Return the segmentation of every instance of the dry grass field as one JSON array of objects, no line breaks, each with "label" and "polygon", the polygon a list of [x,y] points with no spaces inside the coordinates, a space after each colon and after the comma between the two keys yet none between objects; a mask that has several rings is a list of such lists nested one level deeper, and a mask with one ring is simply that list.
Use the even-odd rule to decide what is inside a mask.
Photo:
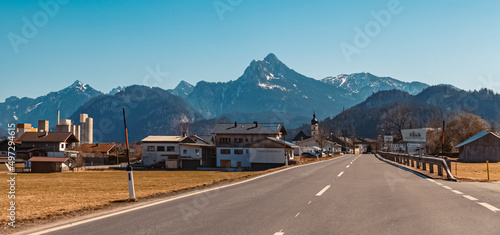
[{"label": "dry grass field", "polygon": [[[464,163],[458,162],[458,164],[452,162],[451,168],[452,174],[460,180],[469,181],[487,181],[487,168],[486,163]],[[489,163],[490,181],[500,181],[500,163]]]},{"label": "dry grass field", "polygon": [[[127,173],[123,171],[84,171],[80,172],[73,172],[42,174],[18,174],[16,178],[16,222],[27,222],[39,219],[46,219],[56,216],[64,215],[73,212],[103,208],[116,202],[128,199],[128,190]],[[190,189],[213,184],[244,179],[264,172],[230,172],[208,171],[134,171],[134,178],[137,199]],[[0,185],[0,192],[8,192],[7,174],[1,174],[4,179]],[[0,197],[0,208],[8,208],[9,199],[5,196]],[[7,218],[4,209],[0,221],[5,224]]]}]

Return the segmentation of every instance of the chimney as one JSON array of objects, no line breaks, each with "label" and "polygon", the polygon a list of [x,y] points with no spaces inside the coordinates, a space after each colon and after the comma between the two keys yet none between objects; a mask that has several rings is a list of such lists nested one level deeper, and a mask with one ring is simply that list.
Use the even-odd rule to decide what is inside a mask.
[{"label": "chimney", "polygon": [[59,125],[60,123],[59,124],[60,120],[60,112],[61,111],[57,110],[57,121],[56,125]]},{"label": "chimney", "polygon": [[187,133],[186,132],[182,132],[182,137],[187,137]]},{"label": "chimney", "polygon": [[235,121],[234,129],[235,128],[237,127],[237,122]]},{"label": "chimney", "polygon": [[258,122],[256,121],[252,122],[255,124],[255,128],[259,127],[258,126]]}]

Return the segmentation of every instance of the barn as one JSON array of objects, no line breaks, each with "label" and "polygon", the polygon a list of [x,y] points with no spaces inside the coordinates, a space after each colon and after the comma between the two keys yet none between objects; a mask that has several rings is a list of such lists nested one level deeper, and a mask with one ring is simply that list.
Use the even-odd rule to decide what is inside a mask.
[{"label": "barn", "polygon": [[493,132],[483,131],[468,139],[455,147],[460,149],[459,159],[463,162],[487,162],[485,161],[494,162],[500,162],[500,132]]}]

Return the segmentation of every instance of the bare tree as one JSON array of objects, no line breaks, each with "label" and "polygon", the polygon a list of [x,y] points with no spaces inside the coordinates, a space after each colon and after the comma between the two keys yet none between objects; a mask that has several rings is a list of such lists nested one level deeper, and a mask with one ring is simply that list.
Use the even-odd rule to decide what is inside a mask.
[{"label": "bare tree", "polygon": [[401,130],[408,128],[411,122],[411,114],[412,114],[410,106],[407,104],[396,104],[391,107],[383,114],[379,125],[379,129],[387,133],[397,134],[400,139],[402,135]]},{"label": "bare tree", "polygon": [[450,139],[450,143],[452,147],[457,145],[468,139],[473,136],[482,131],[486,131],[490,129],[490,125],[487,121],[476,115],[470,113],[464,112],[455,114],[446,128],[446,135]]},{"label": "bare tree", "polygon": [[322,129],[320,129],[317,134],[316,133],[315,139],[318,144],[318,147],[322,149],[322,151],[327,144],[328,144],[329,136],[330,135],[326,130]]}]

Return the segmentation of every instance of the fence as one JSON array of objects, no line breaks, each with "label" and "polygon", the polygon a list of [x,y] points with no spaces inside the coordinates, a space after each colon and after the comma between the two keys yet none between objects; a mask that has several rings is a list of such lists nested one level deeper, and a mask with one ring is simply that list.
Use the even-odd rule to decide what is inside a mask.
[{"label": "fence", "polygon": [[452,174],[450,169],[451,167],[451,161],[440,158],[414,155],[396,153],[382,152],[378,152],[378,155],[385,159],[402,164],[408,166],[415,167],[422,170],[426,171],[428,169],[430,173],[434,173],[434,166],[437,166],[437,172],[439,176],[443,176],[443,171],[445,171],[448,179],[456,181],[456,178]]}]

